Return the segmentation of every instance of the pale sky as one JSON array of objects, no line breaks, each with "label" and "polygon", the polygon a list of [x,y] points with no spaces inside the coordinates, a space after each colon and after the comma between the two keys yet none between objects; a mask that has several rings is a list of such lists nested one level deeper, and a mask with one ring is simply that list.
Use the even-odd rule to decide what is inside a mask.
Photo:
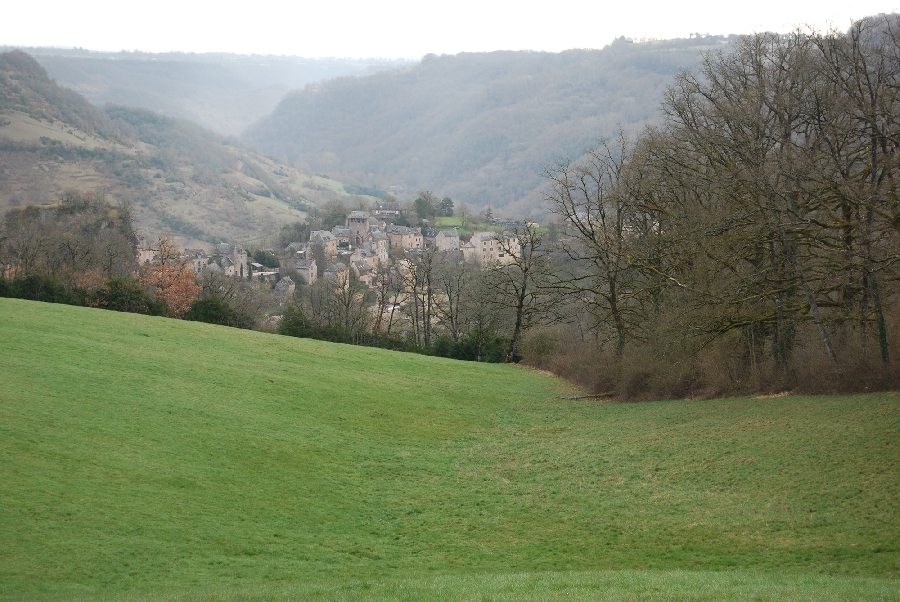
[{"label": "pale sky", "polygon": [[74,47],[111,51],[118,50],[257,53],[311,57],[348,57],[419,58],[427,53],[450,54],[466,51],[517,50],[558,51],[571,48],[601,48],[618,36],[663,38],[686,37],[693,32],[717,34],[786,31],[806,24],[821,30],[833,26],[844,30],[852,20],[876,13],[898,11],[900,0],[881,1],[791,0],[652,2],[645,1],[559,0],[544,2],[493,0],[465,0],[433,2],[418,0],[320,0],[316,1],[154,0],[145,3],[126,0],[46,0],[34,2],[7,2],[0,25],[0,45]]}]

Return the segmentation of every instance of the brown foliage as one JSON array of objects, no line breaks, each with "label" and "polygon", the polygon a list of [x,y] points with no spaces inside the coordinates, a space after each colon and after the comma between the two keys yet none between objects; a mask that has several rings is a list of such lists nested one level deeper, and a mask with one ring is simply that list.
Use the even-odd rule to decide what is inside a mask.
[{"label": "brown foliage", "polygon": [[165,303],[169,315],[176,318],[182,316],[189,308],[191,303],[198,295],[202,289],[189,265],[178,263],[161,263],[157,265],[145,266],[141,269],[140,282],[151,291],[155,298]]},{"label": "brown foliage", "polygon": [[189,308],[192,301],[197,298],[203,287],[198,282],[196,276],[190,266],[185,262],[178,259],[178,249],[170,240],[165,238],[158,241],[160,257],[158,264],[142,266],[140,274],[140,282],[159,300],[165,303],[169,316],[178,318],[182,316]]}]

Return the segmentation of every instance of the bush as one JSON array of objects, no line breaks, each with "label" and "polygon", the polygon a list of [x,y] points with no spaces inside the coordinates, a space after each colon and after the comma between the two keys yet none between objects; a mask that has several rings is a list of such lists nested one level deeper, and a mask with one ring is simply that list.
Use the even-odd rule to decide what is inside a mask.
[{"label": "bush", "polygon": [[18,298],[22,299],[79,306],[87,306],[124,312],[152,315],[164,315],[166,306],[161,302],[154,299],[145,291],[137,281],[129,278],[120,278],[112,279],[96,290],[86,290],[76,287],[69,287],[49,276],[33,274],[25,278],[9,281],[0,279],[0,297]]},{"label": "bush", "polygon": [[89,304],[98,307],[115,311],[159,316],[165,313],[165,304],[151,297],[136,280],[128,278],[117,278],[111,280],[101,289],[95,293]]},{"label": "bush", "polygon": [[449,335],[444,334],[437,337],[432,346],[432,354],[439,357],[449,357],[453,350],[455,343]]},{"label": "bush", "polygon": [[183,315],[182,319],[238,328],[252,328],[252,324],[248,326],[246,318],[242,316],[224,300],[214,297],[205,297],[192,302],[188,311]]},{"label": "bush", "polygon": [[489,333],[482,336],[481,341],[481,353],[479,359],[479,339],[478,334],[473,332],[458,341],[454,341],[447,335],[441,335],[435,339],[432,345],[431,353],[436,356],[469,361],[479,361],[491,363],[502,363],[506,361],[506,350],[510,340],[493,333]]},{"label": "bush", "polygon": [[253,260],[258,263],[268,268],[276,268],[280,267],[280,262],[277,256],[271,252],[262,250],[256,250],[253,255]]},{"label": "bush", "polygon": [[315,329],[300,309],[289,305],[286,310],[279,325],[278,333],[282,335],[305,338],[314,338],[313,336]]},{"label": "bush", "polygon": [[85,298],[74,290],[66,287],[54,278],[43,275],[33,274],[24,278],[18,279],[5,283],[3,296],[13,298],[81,306],[85,305]]}]

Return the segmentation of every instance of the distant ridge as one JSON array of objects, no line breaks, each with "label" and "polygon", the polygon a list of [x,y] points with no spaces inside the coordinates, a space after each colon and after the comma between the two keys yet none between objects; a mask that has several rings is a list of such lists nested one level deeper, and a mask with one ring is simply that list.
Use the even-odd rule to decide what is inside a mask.
[{"label": "distant ridge", "polygon": [[408,66],[409,61],[384,59],[307,58],[266,55],[242,55],[227,53],[190,53],[98,52],[79,49],[39,48],[22,48],[40,62],[56,82],[78,92],[97,105],[109,103],[146,109],[169,116],[191,120],[219,134],[237,136],[250,124],[271,112],[287,92],[321,80],[344,76],[367,75],[383,70]]}]

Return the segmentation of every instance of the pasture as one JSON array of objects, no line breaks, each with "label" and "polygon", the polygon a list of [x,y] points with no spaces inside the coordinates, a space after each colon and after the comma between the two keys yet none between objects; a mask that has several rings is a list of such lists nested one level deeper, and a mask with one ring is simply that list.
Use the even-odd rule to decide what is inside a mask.
[{"label": "pasture", "polygon": [[0,298],[0,599],[17,600],[364,600],[900,600],[900,396],[784,397],[616,404],[581,398],[562,381],[513,366],[469,363],[93,309]]}]

